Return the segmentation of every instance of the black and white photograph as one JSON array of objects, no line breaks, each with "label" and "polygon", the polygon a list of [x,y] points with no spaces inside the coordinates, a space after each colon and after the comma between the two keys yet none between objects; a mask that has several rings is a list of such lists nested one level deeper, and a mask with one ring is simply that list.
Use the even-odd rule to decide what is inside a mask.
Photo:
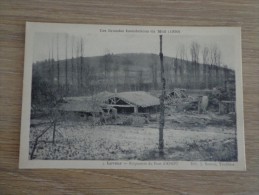
[{"label": "black and white photograph", "polygon": [[245,170],[242,74],[241,29],[233,27],[187,27],[92,25],[27,23],[26,32],[23,100],[20,157],[20,168],[86,168],[143,169]]}]

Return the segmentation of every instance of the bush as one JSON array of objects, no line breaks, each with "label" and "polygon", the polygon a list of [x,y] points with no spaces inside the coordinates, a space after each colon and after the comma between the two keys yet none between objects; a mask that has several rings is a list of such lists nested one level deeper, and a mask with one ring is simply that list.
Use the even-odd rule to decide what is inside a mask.
[{"label": "bush", "polygon": [[123,125],[127,125],[128,126],[132,125],[133,121],[133,118],[129,117],[128,117],[123,121]]},{"label": "bush", "polygon": [[123,120],[123,125],[132,126],[142,127],[145,123],[146,121],[145,117],[130,115],[131,116],[127,116],[125,120]]},{"label": "bush", "polygon": [[228,100],[228,95],[225,89],[223,88],[214,88],[212,91],[211,95],[210,93],[208,98],[209,100],[208,107],[213,110],[218,110],[219,108],[219,102],[223,100]]}]

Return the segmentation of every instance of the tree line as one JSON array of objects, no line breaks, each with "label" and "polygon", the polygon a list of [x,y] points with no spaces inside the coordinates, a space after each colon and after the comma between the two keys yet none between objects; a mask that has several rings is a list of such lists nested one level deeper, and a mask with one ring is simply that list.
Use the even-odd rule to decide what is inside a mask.
[{"label": "tree line", "polygon": [[[70,37],[67,35],[62,37],[63,41],[58,35],[52,42],[52,45],[49,51],[49,58],[42,62],[36,62],[33,67],[34,75],[33,79],[39,79],[37,77],[46,77],[41,79],[45,81],[50,89],[60,96],[66,96],[89,95],[105,90],[112,91],[119,91],[158,90],[160,85],[160,75],[159,56],[155,54],[149,54],[151,58],[147,62],[147,69],[137,68],[132,59],[126,55],[120,60],[108,51],[104,55],[99,57],[99,61],[93,65],[89,62],[88,58],[84,57],[85,53],[84,50],[86,46],[85,41],[80,37]],[[176,57],[169,60],[165,60],[164,65],[165,70],[166,88],[170,89],[175,88],[198,89],[211,89],[214,87],[224,87],[229,78],[234,78],[234,71],[222,63],[221,58],[221,52],[217,45],[202,48],[198,42],[192,42],[188,48],[182,45],[178,48]],[[63,53],[65,50],[65,59],[60,60],[60,40],[64,42]],[[138,64],[140,68],[144,64]]]},{"label": "tree line", "polygon": [[[192,42],[188,50],[183,44],[178,49],[176,57],[169,63],[165,63],[165,75],[167,86],[167,88],[174,88],[197,89],[211,89],[215,87],[225,87],[226,83],[230,79],[234,79],[235,75],[234,71],[222,63],[221,58],[221,52],[216,44],[210,47],[205,46],[203,49],[197,42]],[[150,64],[150,69],[152,73],[152,80],[153,88],[157,89],[157,78],[158,70],[156,65]]]}]

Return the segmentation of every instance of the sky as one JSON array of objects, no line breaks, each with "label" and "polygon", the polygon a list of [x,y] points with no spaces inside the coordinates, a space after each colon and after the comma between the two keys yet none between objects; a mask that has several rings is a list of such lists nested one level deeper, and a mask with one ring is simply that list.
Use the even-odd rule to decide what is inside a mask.
[{"label": "sky", "polygon": [[[87,57],[103,55],[107,53],[117,54],[124,53],[150,53],[159,54],[159,35],[127,34],[104,34],[100,33],[79,35],[72,35],[74,34],[40,32],[35,34],[34,41],[33,62],[45,60],[52,56],[52,52],[55,60],[57,59],[57,49],[58,53],[59,59],[66,59],[66,47],[67,49],[67,57],[72,58],[72,51],[75,58],[79,45],[81,39],[84,46],[83,56]],[[192,42],[197,42],[200,46],[200,51],[199,62],[202,62],[202,49],[205,47],[211,48],[216,45],[221,52],[221,65],[226,65],[230,68],[235,69],[235,53],[236,44],[233,37],[226,35],[216,35],[204,36],[194,35],[196,36],[184,35],[173,36],[167,35],[163,35],[163,56],[176,57],[181,47],[184,47],[186,51],[188,60],[191,60],[190,49]]]}]

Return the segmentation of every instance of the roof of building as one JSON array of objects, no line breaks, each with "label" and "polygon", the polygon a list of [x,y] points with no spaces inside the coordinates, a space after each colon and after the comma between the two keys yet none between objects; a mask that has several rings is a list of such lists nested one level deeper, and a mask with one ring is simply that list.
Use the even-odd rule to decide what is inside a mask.
[{"label": "roof of building", "polygon": [[151,106],[158,105],[160,104],[159,99],[143,91],[125,92],[116,93],[112,93],[105,91],[92,96],[65,97],[64,99],[65,103],[62,103],[59,108],[60,110],[67,111],[88,112],[100,112],[102,111],[101,107],[107,105],[105,102],[110,98],[116,97],[126,102],[126,103],[138,106],[145,107]]},{"label": "roof of building", "polygon": [[102,110],[98,104],[94,104],[93,102],[80,100],[76,99],[74,100],[69,99],[71,100],[66,100],[66,102],[61,104],[59,107],[59,110],[65,111],[82,112],[86,112],[93,113],[102,112]]},{"label": "roof of building", "polygon": [[106,91],[102,92],[101,92],[97,94],[95,94],[91,96],[83,96],[67,97],[62,98],[66,101],[84,101],[82,102],[89,101],[94,101],[92,100],[96,101],[101,102],[108,98],[109,97],[110,97],[114,94]]},{"label": "roof of building", "polygon": [[146,92],[142,91],[136,91],[132,92],[123,92],[115,94],[114,95],[114,96],[119,98],[131,104],[143,107],[154,106],[154,105],[158,105],[160,104],[159,99],[151,95]]}]

